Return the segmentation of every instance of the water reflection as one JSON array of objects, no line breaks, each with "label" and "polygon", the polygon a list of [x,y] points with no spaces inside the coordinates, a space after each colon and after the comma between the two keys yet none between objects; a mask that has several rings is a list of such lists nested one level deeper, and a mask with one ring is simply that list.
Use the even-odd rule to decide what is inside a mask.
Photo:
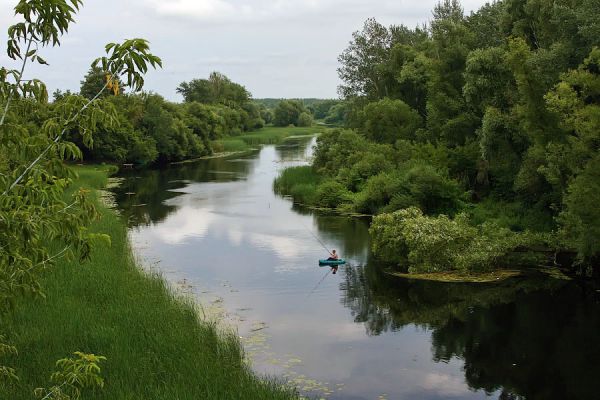
[{"label": "water reflection", "polygon": [[[133,243],[145,254],[161,260],[159,268],[191,283],[195,295],[209,293],[228,314],[239,313],[240,334],[245,336],[259,325],[268,343],[253,365],[257,371],[297,379],[317,378],[330,384],[328,391],[314,392],[316,386],[299,385],[305,394],[333,399],[374,399],[384,394],[386,399],[477,399],[490,397],[506,399],[595,398],[594,380],[598,373],[600,314],[597,292],[574,283],[544,279],[517,279],[491,285],[447,284],[403,280],[385,275],[369,256],[368,219],[316,214],[272,193],[272,181],[283,167],[307,163],[315,139],[298,138],[278,146],[269,146],[241,157],[208,160],[160,170],[126,171],[124,184],[117,191],[117,200],[131,227]],[[327,255],[313,235],[348,259],[350,263],[320,281],[328,270],[317,267],[316,260]]]},{"label": "water reflection", "polygon": [[254,165],[251,161],[256,157],[256,153],[251,153],[234,160],[219,158],[204,160],[202,162],[170,166],[159,169],[127,170],[122,171],[120,175],[124,180],[123,184],[115,189],[116,199],[130,226],[140,226],[163,222],[169,215],[179,208],[168,201],[184,194],[184,190],[193,182],[212,182],[219,183],[232,182],[245,179],[252,171]]},{"label": "water reflection", "polygon": [[465,377],[470,388],[490,393],[499,392],[499,399],[587,399],[597,397],[595,382],[599,370],[597,361],[600,354],[600,345],[597,334],[600,329],[600,302],[598,292],[587,285],[535,277],[521,278],[490,285],[474,284],[447,284],[407,280],[388,276],[374,266],[347,269],[345,282],[340,286],[344,293],[343,303],[350,309],[356,322],[364,323],[368,335],[379,335],[388,331],[397,331],[408,325],[416,324],[432,330],[432,357],[435,362],[446,362],[458,358],[464,360]]}]

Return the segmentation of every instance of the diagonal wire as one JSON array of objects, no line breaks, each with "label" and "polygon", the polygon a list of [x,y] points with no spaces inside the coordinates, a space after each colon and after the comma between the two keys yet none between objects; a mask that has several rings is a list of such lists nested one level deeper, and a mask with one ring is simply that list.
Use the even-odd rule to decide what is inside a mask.
[{"label": "diagonal wire", "polygon": [[308,295],[307,298],[311,296],[318,288],[324,281],[333,270],[333,268],[331,268],[323,277],[311,291]]},{"label": "diagonal wire", "polygon": [[310,229],[300,220],[301,223],[308,232],[316,239],[329,254],[331,254],[331,252],[327,246],[325,244],[318,236],[313,233],[311,229]]}]

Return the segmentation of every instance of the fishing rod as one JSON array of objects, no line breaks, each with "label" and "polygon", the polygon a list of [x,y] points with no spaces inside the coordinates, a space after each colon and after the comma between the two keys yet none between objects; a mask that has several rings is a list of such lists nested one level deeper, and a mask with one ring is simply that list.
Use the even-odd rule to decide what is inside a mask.
[{"label": "fishing rod", "polygon": [[318,288],[324,281],[333,270],[333,268],[331,268],[323,277],[311,291],[308,295],[307,298],[311,296]]},{"label": "fishing rod", "polygon": [[332,254],[328,247],[325,244],[318,236],[313,233],[311,229],[310,229],[301,221],[300,221],[301,223],[308,232],[316,239],[329,254]]}]

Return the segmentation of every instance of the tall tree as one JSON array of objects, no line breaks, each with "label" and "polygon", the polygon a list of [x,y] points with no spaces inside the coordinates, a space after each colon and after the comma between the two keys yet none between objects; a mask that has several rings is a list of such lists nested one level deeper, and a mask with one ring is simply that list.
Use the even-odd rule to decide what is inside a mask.
[{"label": "tall tree", "polygon": [[338,69],[338,73],[343,83],[339,88],[340,95],[344,98],[348,98],[365,96],[370,99],[377,99],[387,95],[389,90],[384,81],[379,66],[384,64],[388,59],[392,36],[389,30],[371,17],[365,21],[362,31],[353,32],[353,38],[349,45],[338,58],[341,65]]},{"label": "tall tree", "polygon": [[250,100],[251,96],[245,87],[232,81],[224,75],[217,72],[212,72],[208,79],[195,79],[189,82],[182,82],[176,91],[184,97],[185,102],[191,102],[196,101],[201,103],[212,104],[219,103],[232,106],[240,106],[246,103]]}]

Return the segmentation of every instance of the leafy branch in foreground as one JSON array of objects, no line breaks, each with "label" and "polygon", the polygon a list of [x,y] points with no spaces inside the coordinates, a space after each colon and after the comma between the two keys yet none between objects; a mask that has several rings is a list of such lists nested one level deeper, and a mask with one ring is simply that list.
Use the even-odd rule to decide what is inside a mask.
[{"label": "leafy branch in foreground", "polygon": [[80,399],[82,390],[88,388],[102,388],[104,385],[104,381],[100,374],[101,370],[99,365],[101,361],[105,361],[106,357],[90,354],[86,354],[79,352],[75,352],[75,358],[67,358],[57,361],[56,365],[60,370],[52,374],[51,381],[56,384],[49,388],[39,388],[35,390],[35,396],[43,400],[76,400]]},{"label": "leafy branch in foreground", "polygon": [[[0,385],[8,381],[18,380],[15,369],[8,367],[4,366],[0,366]],[[0,357],[7,355],[16,355],[17,351],[16,347],[5,343],[6,339],[4,336],[0,335]]]},{"label": "leafy branch in foreground", "polygon": [[[68,31],[70,24],[74,22],[74,15],[82,4],[82,0],[64,0],[52,1],[30,0],[20,0],[15,9],[15,14],[21,16],[24,21],[11,26],[8,30],[9,39],[7,43],[7,56],[13,60],[22,59],[20,70],[8,70],[4,68],[0,69],[0,100],[6,97],[6,103],[0,121],[0,125],[3,125],[13,98],[22,95],[23,97],[32,96],[45,103],[48,98],[46,87],[40,80],[34,79],[27,81],[23,80],[24,71],[28,60],[34,62],[47,65],[46,61],[38,54],[39,46],[60,46],[60,37]],[[6,78],[12,77],[16,83],[10,84]],[[24,45],[25,51],[20,47]]]},{"label": "leafy branch in foreground", "polygon": [[[45,115],[44,106],[47,101],[47,91],[42,81],[23,79],[27,60],[47,64],[38,54],[39,46],[60,45],[60,36],[67,32],[76,12],[82,4],[81,0],[21,0],[15,8],[15,12],[23,21],[10,27],[6,53],[13,60],[22,60],[20,70],[0,69],[0,101],[3,110],[0,119],[0,226],[0,315],[10,309],[18,295],[29,294],[42,295],[39,274],[63,257],[89,259],[93,242],[110,239],[105,235],[89,233],[87,226],[98,215],[85,190],[76,190],[67,203],[65,192],[72,182],[73,172],[64,164],[65,160],[82,159],[82,153],[74,143],[62,140],[67,131],[78,130],[88,145],[93,143],[93,133],[98,127],[116,123],[114,108],[98,99],[102,91],[112,85],[122,75],[127,75],[127,84],[135,91],[142,89],[144,75],[150,65],[154,67],[162,65],[160,59],[149,52],[148,42],[142,39],[127,40],[122,44],[110,44],[106,47],[108,55],[99,61],[111,77],[100,91],[90,100],[77,96],[71,96],[60,103],[53,115]],[[57,397],[63,385],[48,393],[45,398],[78,398],[79,376],[56,375],[54,380],[64,377],[70,391],[64,397]],[[62,360],[59,365],[76,374],[80,365],[86,366],[85,373],[92,373],[99,358],[90,359],[79,353],[81,361]],[[62,249],[52,255],[50,246],[59,243]],[[0,366],[6,376],[14,376],[14,370]],[[39,117],[39,124],[30,124],[31,113]],[[0,343],[5,352],[13,348]]]}]

